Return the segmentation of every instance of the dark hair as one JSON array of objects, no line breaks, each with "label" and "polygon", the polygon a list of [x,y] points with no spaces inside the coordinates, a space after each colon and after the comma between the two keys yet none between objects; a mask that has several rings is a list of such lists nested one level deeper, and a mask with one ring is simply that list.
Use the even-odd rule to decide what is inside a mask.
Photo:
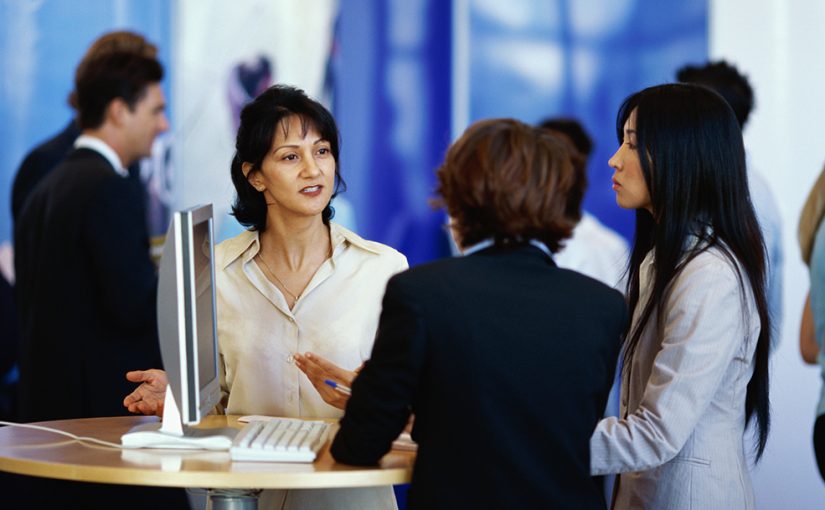
[{"label": "dark hair", "polygon": [[[650,193],[653,215],[645,209],[636,210],[636,233],[629,264],[628,297],[631,313],[641,306],[638,324],[626,336],[624,358],[627,370],[643,329],[657,304],[664,302],[669,286],[689,261],[712,246],[724,253],[736,270],[744,298],[747,292],[743,277],[750,283],[761,325],[755,353],[755,368],[747,387],[745,406],[747,421],[755,416],[758,436],[756,461],[763,455],[769,429],[769,382],[768,359],[771,330],[766,297],[766,253],[763,238],[750,200],[741,130],[729,105],[717,94],[702,86],[687,84],[670,84],[648,88],[630,96],[619,109],[616,126],[618,138],[622,143],[625,122],[635,110],[637,147],[644,178]],[[640,264],[652,248],[655,260],[652,288],[648,302],[640,303]],[[699,237],[699,243],[689,243],[689,236]]]},{"label": "dark hair", "polygon": [[476,122],[449,148],[443,163],[437,171],[438,186],[437,191],[441,198],[435,202],[446,207],[463,248],[491,237],[497,245],[516,244],[535,239],[544,243],[551,251],[556,252],[561,246],[561,241],[569,237],[581,216],[581,202],[584,190],[577,179],[564,143],[547,132],[512,119],[494,119]]},{"label": "dark hair", "polygon": [[539,127],[547,130],[558,136],[568,143],[568,151],[580,182],[579,184],[584,191],[588,186],[587,165],[588,160],[593,148],[593,144],[592,140],[583,127],[577,120],[570,118],[547,118],[540,123]]},{"label": "dark hair", "polygon": [[[78,65],[75,72],[75,77],[79,76],[85,73],[85,69],[89,62],[102,56],[116,52],[125,52],[138,54],[155,59],[157,55],[157,47],[146,39],[140,34],[129,31],[114,31],[105,34],[96,39],[87,50]],[[76,110],[78,109],[77,95],[74,90],[69,94],[68,102],[71,107]]]},{"label": "dark hair", "polygon": [[231,166],[231,177],[237,194],[232,208],[234,217],[245,227],[262,232],[266,229],[267,207],[263,192],[257,191],[249,182],[242,169],[242,163],[247,162],[252,164],[251,172],[260,170],[263,160],[272,147],[277,128],[288,118],[294,115],[300,117],[304,134],[312,127],[316,129],[323,139],[329,142],[332,155],[336,163],[336,186],[329,203],[321,214],[326,225],[335,213],[331,203],[339,192],[347,189],[338,165],[339,155],[339,134],[334,118],[324,106],[307,96],[303,90],[285,85],[274,85],[263,92],[245,106],[241,112],[235,147],[236,151]]},{"label": "dark hair", "polygon": [[559,118],[548,118],[543,120],[539,125],[539,127],[563,134],[567,136],[573,144],[578,152],[582,154],[585,158],[589,158],[593,148],[593,141],[579,121],[572,118],[557,117]]},{"label": "dark hair", "polygon": [[733,109],[740,127],[744,127],[754,106],[754,96],[753,91],[746,77],[742,74],[732,65],[722,60],[700,65],[687,65],[677,70],[677,80],[686,83],[693,83],[706,86],[721,95]]},{"label": "dark hair", "polygon": [[80,129],[92,129],[100,127],[104,122],[106,109],[113,100],[120,98],[133,110],[138,102],[145,96],[148,86],[160,82],[163,77],[163,68],[156,59],[131,52],[117,51],[89,60],[76,76],[75,85]]}]

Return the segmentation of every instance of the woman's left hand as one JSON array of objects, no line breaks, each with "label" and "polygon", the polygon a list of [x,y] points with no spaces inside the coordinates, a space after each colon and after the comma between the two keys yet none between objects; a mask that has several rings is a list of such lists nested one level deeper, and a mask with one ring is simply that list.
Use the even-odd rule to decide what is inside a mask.
[{"label": "woman's left hand", "polygon": [[350,387],[358,371],[345,370],[322,357],[310,352],[304,354],[295,354],[294,357],[296,365],[308,378],[325,402],[339,409],[344,409],[349,398],[349,395],[335,389],[324,381],[331,380],[343,386]]}]

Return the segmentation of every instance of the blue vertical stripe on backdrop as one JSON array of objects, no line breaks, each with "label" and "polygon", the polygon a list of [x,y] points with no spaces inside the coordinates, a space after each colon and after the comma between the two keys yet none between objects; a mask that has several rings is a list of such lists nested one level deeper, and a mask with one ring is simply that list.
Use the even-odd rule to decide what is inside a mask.
[{"label": "blue vertical stripe on backdrop", "polygon": [[355,209],[360,232],[364,237],[388,244],[401,251],[414,264],[449,254],[449,244],[443,228],[444,214],[430,207],[429,200],[434,197],[435,173],[450,139],[451,6],[449,2],[430,1],[412,2],[401,1],[355,0],[342,6],[339,23],[341,46],[339,74],[336,78],[335,112],[342,134],[342,170],[349,186],[347,194]]}]

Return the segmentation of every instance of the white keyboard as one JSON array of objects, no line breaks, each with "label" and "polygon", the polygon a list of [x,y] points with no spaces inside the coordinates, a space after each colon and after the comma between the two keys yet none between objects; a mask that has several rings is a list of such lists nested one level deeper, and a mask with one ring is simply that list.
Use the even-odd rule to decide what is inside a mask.
[{"label": "white keyboard", "polygon": [[317,452],[325,445],[331,423],[320,421],[311,421],[283,418],[270,418],[265,421],[251,421],[244,426],[236,436],[230,448],[231,459],[235,461],[292,462],[311,462],[315,460]]}]

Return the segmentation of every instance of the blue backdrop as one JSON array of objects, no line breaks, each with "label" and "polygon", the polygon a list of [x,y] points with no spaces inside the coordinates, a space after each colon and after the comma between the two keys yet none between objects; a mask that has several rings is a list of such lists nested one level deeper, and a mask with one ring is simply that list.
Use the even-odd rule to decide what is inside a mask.
[{"label": "blue backdrop", "polygon": [[707,59],[707,2],[661,2],[656,0],[616,1],[588,0],[524,0],[506,3],[489,0],[470,1],[465,15],[469,33],[468,65],[469,71],[469,95],[468,122],[490,117],[514,117],[529,123],[536,123],[548,116],[566,116],[578,118],[592,135],[596,146],[589,165],[589,189],[583,205],[604,223],[630,239],[633,231],[633,214],[616,207],[610,180],[612,172],[606,163],[618,146],[615,127],[615,116],[622,101],[630,94],[645,87],[673,81],[676,69],[688,62],[700,62]]},{"label": "blue backdrop", "polygon": [[342,3],[338,25],[339,39],[334,110],[342,135],[342,171],[349,186],[346,194],[354,206],[360,233],[365,237],[391,245],[406,255],[412,264],[449,254],[448,238],[442,227],[444,215],[428,205],[434,189],[434,173],[450,141],[451,47],[451,3],[435,0],[407,1],[353,0]]},{"label": "blue backdrop", "polygon": [[[615,112],[626,95],[643,87],[673,80],[674,70],[685,63],[707,59],[707,2],[660,2],[653,0],[522,0],[504,3],[492,0],[417,1],[389,0],[349,0],[341,3],[329,79],[335,97],[334,110],[342,131],[342,172],[350,188],[345,195],[354,207],[360,234],[402,250],[414,264],[450,253],[443,227],[443,214],[428,206],[434,190],[434,173],[450,141],[471,121],[488,117],[512,116],[531,123],[551,115],[577,116],[592,133],[596,144],[589,171],[591,184],[584,207],[625,236],[632,237],[632,214],[615,207],[606,162],[616,147]],[[169,65],[174,2],[159,0],[78,0],[71,2],[48,1],[0,2],[0,71],[3,75],[0,103],[0,135],[7,145],[0,155],[0,243],[10,239],[9,193],[13,174],[27,149],[63,127],[72,114],[65,102],[75,65],[94,37],[118,27],[138,30],[160,46],[162,62]],[[453,80],[457,68],[466,71],[465,80]],[[174,66],[171,62],[166,87],[174,77]],[[453,46],[459,34],[467,44]],[[467,103],[458,110],[456,102]]]},{"label": "blue backdrop", "polygon": [[528,0],[501,2],[491,0],[417,1],[350,0],[341,4],[334,61],[335,112],[343,135],[342,168],[349,186],[347,196],[355,208],[360,232],[368,238],[387,243],[405,253],[414,264],[450,253],[443,227],[443,214],[428,207],[434,188],[434,173],[448,145],[471,121],[492,117],[514,117],[533,124],[548,116],[564,115],[579,118],[594,137],[595,149],[589,167],[590,185],[584,207],[627,238],[632,238],[633,214],[616,207],[607,162],[617,146],[614,117],[625,96],[646,86],[673,81],[676,68],[688,62],[700,62],[707,58],[707,2]]}]

